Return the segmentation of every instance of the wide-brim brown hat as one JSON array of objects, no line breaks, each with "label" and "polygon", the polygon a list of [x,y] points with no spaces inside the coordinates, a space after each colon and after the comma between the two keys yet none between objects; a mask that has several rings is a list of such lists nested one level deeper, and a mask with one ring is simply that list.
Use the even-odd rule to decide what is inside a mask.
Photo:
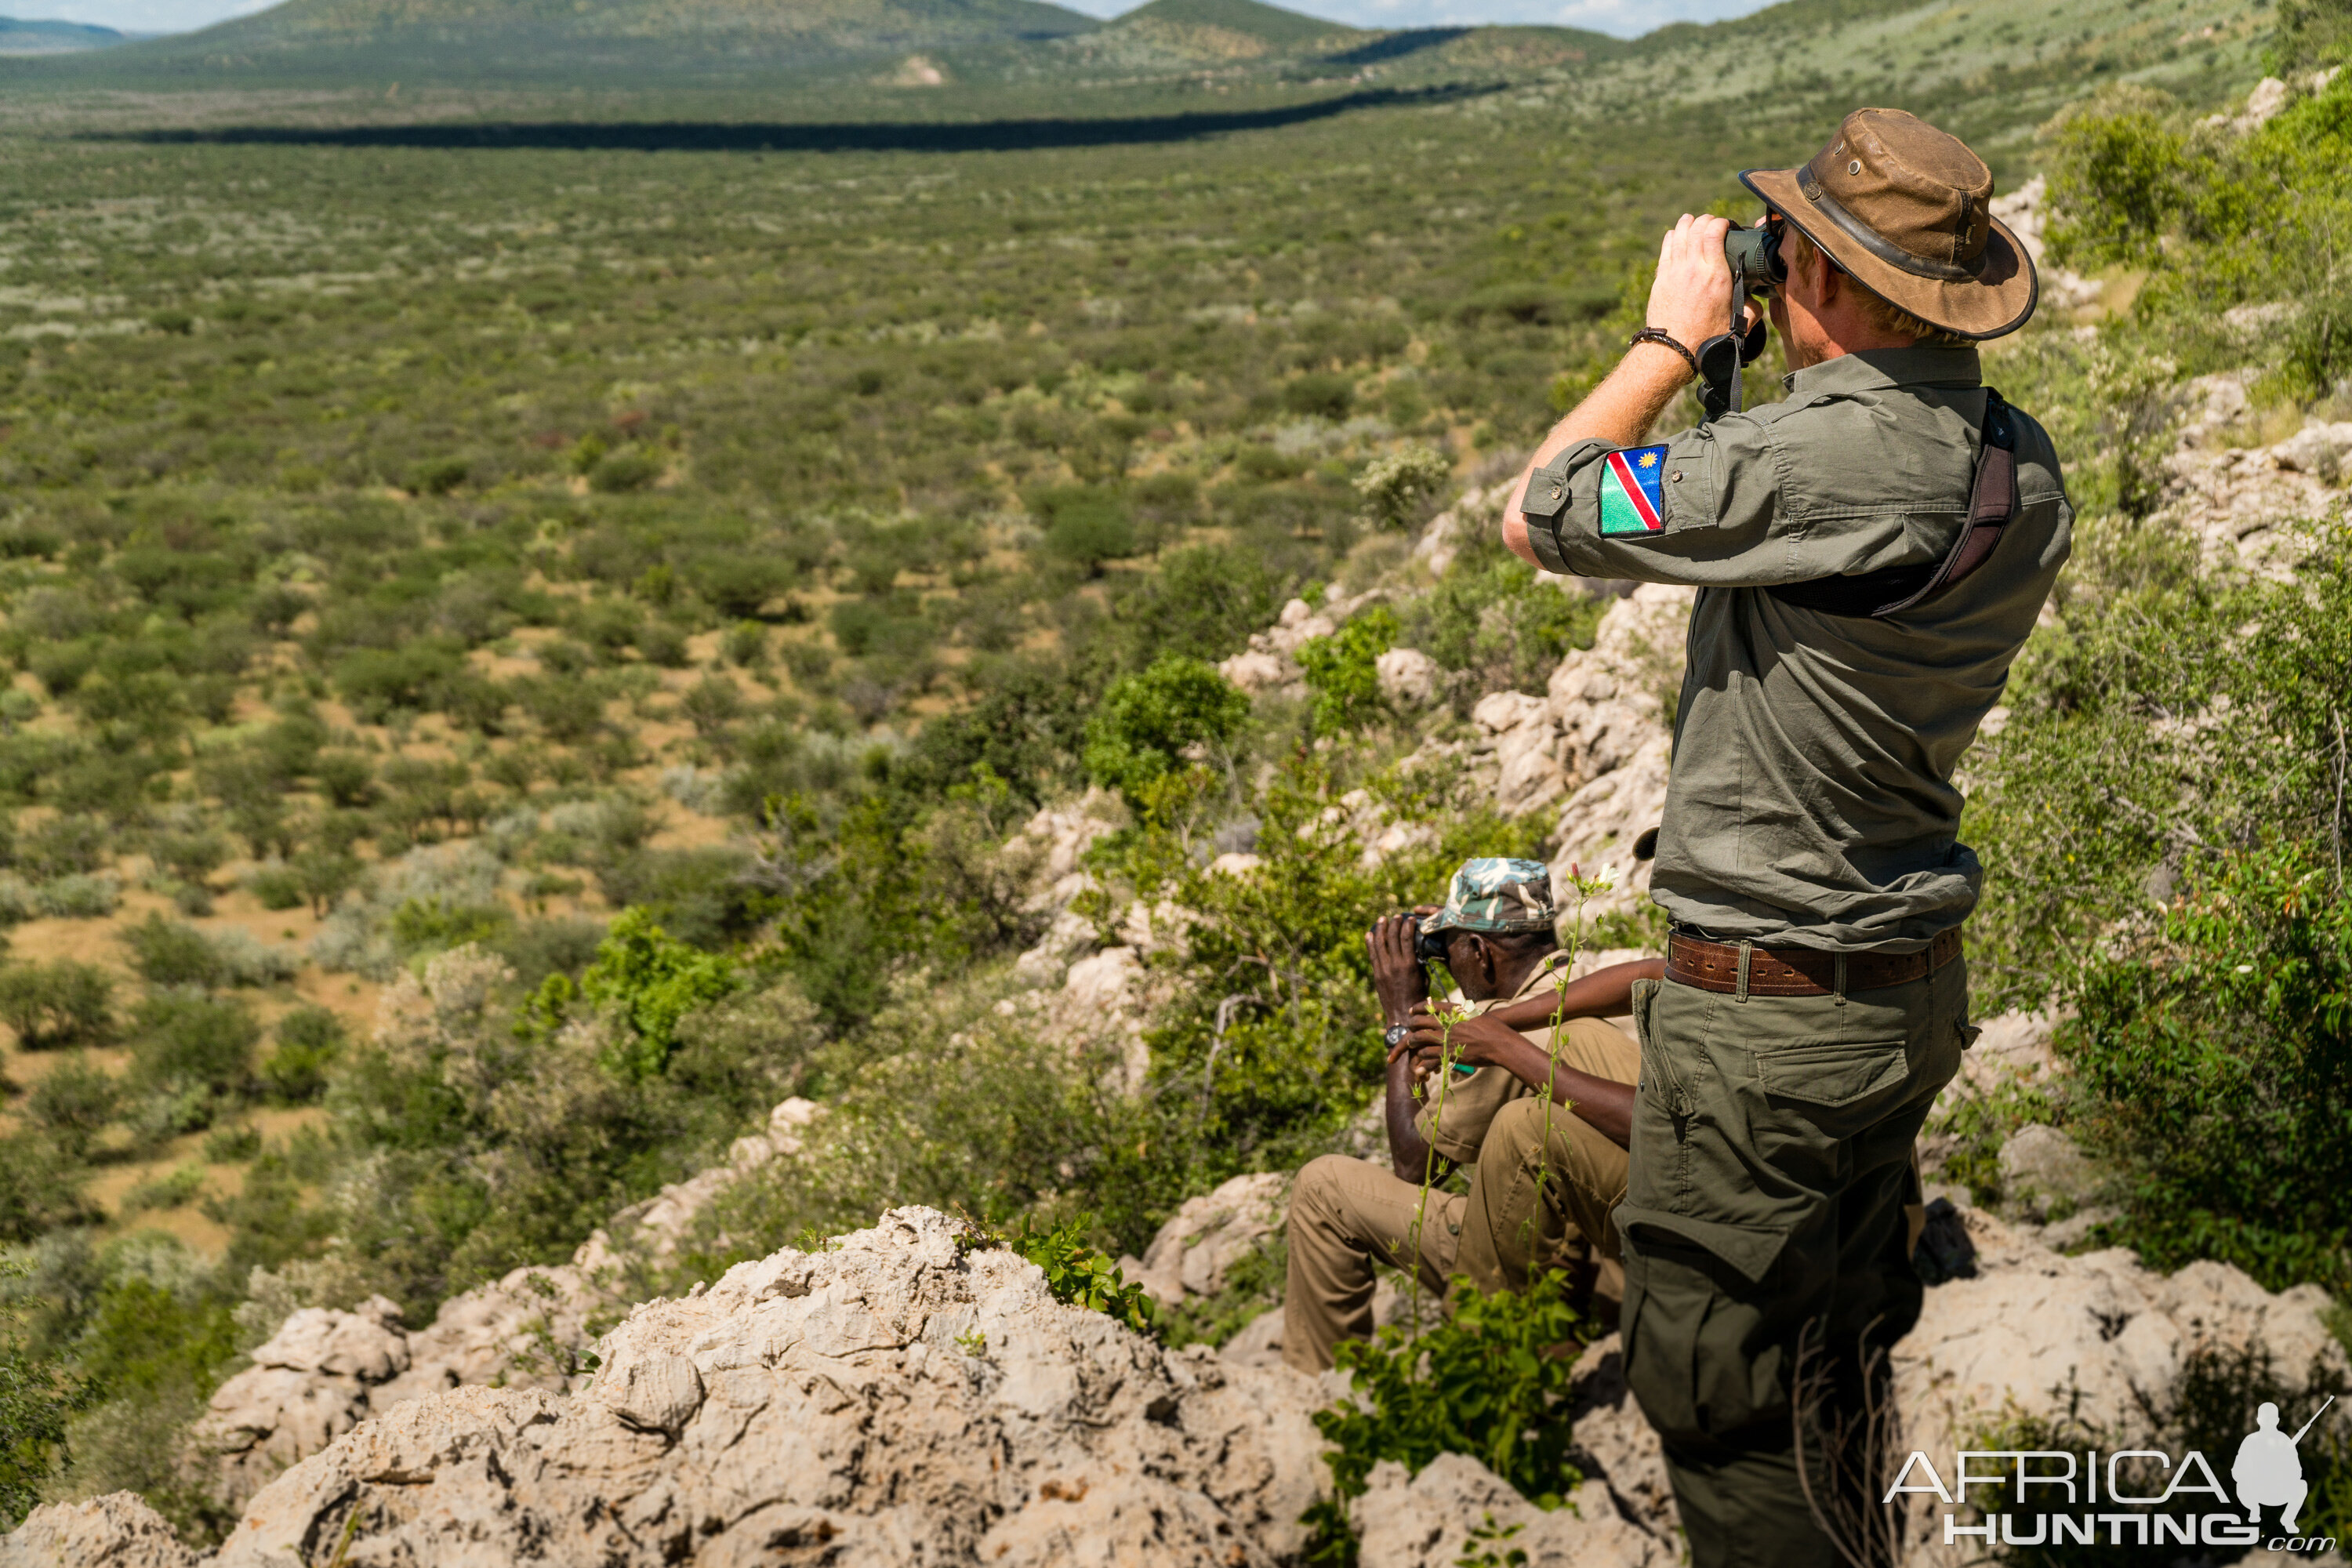
[{"label": "wide-brim brown hat", "polygon": [[1988,339],[2017,331],[2032,314],[2038,298],[2038,278],[2031,257],[2013,233],[1989,212],[1994,182],[1988,167],[1964,142],[1902,110],[1865,108],[1848,114],[1835,138],[1804,166],[1790,170],[1742,172],[1741,183],[1806,236],[1855,280],[1920,320],[1969,339]]}]

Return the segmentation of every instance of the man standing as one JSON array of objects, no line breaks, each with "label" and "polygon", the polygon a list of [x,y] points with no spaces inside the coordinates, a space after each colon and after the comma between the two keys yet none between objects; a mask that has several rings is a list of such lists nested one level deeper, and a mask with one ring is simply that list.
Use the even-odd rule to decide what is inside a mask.
[{"label": "man standing", "polygon": [[[1674,921],[1664,982],[1634,988],[1643,1068],[1633,1111],[1628,1198],[1616,1212],[1627,1275],[1622,1320],[1628,1381],[1663,1439],[1695,1568],[1831,1564],[1840,1552],[1822,1523],[1874,1499],[1853,1436],[1874,1388],[1868,1360],[1916,1322],[1922,1293],[1903,1246],[1910,1150],[1970,1037],[1958,928],[1978,898],[1982,871],[1957,834],[1962,801],[1950,781],[2069,553],[2072,515],[2048,437],[1982,385],[1976,341],[2016,331],[2032,311],[2037,281],[2021,245],[1989,214],[1990,172],[1962,142],[1897,110],[1859,110],[1804,168],[1741,176],[1769,210],[1786,273],[1769,306],[1790,364],[1786,401],[1646,445],[1651,427],[1705,362],[1721,367],[1735,299],[1722,219],[1685,217],[1664,242],[1647,322],[1621,364],[1539,447],[1505,517],[1507,544],[1551,571],[1697,585],[1652,895]],[[1824,1450],[1837,1454],[1843,1483],[1826,1494]]]},{"label": "man standing", "polygon": [[[1443,1295],[1458,1269],[1488,1291],[1524,1277],[1528,1256],[1571,1265],[1588,1297],[1599,1286],[1606,1311],[1622,1291],[1613,1285],[1615,1240],[1607,1215],[1624,1194],[1626,1138],[1637,1059],[1633,1043],[1603,1019],[1622,1013],[1636,978],[1656,973],[1654,964],[1628,963],[1568,982],[1555,931],[1556,911],[1549,867],[1528,859],[1482,858],[1466,861],[1454,877],[1446,906],[1424,918],[1387,916],[1368,933],[1374,983],[1389,1028],[1386,1107],[1389,1165],[1334,1154],[1308,1163],[1295,1182],[1286,1232],[1289,1257],[1283,1347],[1287,1364],[1309,1373],[1329,1369],[1340,1342],[1370,1336],[1376,1267],[1411,1268],[1432,1297]],[[1424,933],[1444,946],[1445,964],[1465,1001],[1502,1020],[1482,1035],[1483,1046],[1417,1086],[1413,1016],[1429,997],[1416,938]],[[1573,1169],[1566,1183],[1535,1181],[1544,1141],[1543,1130]],[[1438,1185],[1456,1165],[1476,1163],[1468,1194],[1448,1194]],[[1552,1115],[1540,1115],[1540,1097],[1552,1092]],[[1468,1215],[1492,1222],[1465,1229]]]}]

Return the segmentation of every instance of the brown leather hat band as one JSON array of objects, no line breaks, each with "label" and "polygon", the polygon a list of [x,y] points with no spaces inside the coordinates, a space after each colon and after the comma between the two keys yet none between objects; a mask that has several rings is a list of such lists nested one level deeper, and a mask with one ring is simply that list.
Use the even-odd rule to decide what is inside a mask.
[{"label": "brown leather hat band", "polygon": [[1862,223],[1829,195],[1808,163],[1796,171],[1800,192],[1834,222],[1847,236],[1879,259],[1914,276],[1947,281],[1971,282],[1979,280],[1983,265],[1982,254],[1975,268],[1930,260],[1913,255]]}]

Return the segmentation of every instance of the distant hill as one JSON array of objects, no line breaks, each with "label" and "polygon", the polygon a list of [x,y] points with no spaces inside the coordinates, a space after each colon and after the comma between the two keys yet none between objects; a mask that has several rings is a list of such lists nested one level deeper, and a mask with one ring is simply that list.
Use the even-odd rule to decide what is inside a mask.
[{"label": "distant hill", "polygon": [[110,57],[110,70],[359,74],[373,76],[544,78],[587,73],[673,77],[681,72],[802,70],[843,58],[916,50],[1014,44],[1093,31],[1096,20],[1042,0],[289,0],[270,9],[196,32],[129,46]]},{"label": "distant hill", "polygon": [[110,27],[53,20],[20,20],[0,16],[0,56],[21,56],[63,54],[111,47],[126,42],[125,35]]},{"label": "distant hill", "polygon": [[1286,47],[1313,40],[1342,38],[1359,35],[1360,29],[1252,0],[1150,0],[1149,4],[1120,16],[1111,29],[1146,27],[1168,30],[1214,30],[1253,39],[1272,47]]}]

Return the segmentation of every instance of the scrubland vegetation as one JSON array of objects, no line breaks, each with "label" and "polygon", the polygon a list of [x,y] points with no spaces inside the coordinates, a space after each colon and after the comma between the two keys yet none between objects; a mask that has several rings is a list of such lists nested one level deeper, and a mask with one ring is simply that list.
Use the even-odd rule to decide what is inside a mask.
[{"label": "scrubland vegetation", "polygon": [[[1507,820],[1396,759],[1492,689],[1535,689],[1600,612],[1481,544],[1433,583],[1406,563],[1411,532],[1465,483],[1495,480],[1608,363],[1635,318],[1656,230],[1680,210],[1731,200],[1735,168],[1801,155],[1849,105],[1834,81],[1767,87],[1744,110],[1596,119],[1559,69],[1520,95],[1385,108],[1222,138],[1017,152],[637,154],[158,142],[16,134],[0,201],[0,800],[8,1100],[0,1179],[14,1325],[0,1369],[0,1508],[131,1485],[200,1538],[221,1514],[173,1465],[177,1426],[286,1308],[390,1295],[419,1323],[452,1292],[570,1253],[607,1215],[710,1163],[788,1093],[826,1105],[812,1154],[738,1184],[683,1257],[632,1264],[659,1290],[898,1202],[960,1207],[983,1223],[1131,1249],[1187,1194],[1329,1149],[1370,1098],[1381,1053],[1360,945],[1368,917],[1432,894],[1462,855],[1538,852],[1547,823]],[[2028,1116],[2077,1125],[2132,1181],[2113,1235],[2164,1262],[2223,1256],[2270,1282],[2347,1282],[2341,1139],[2352,972],[2342,901],[2348,559],[2339,540],[2285,583],[2209,570],[2152,524],[2175,387],[2203,370],[2260,365],[2253,441],[2345,409],[2342,280],[2311,285],[2347,213],[2342,84],[2242,140],[2200,121],[2245,71],[2256,26],[2207,42],[2149,30],[2116,56],[2137,79],[2050,122],[2066,71],[2020,58],[2018,107],[1910,57],[1920,108],[1984,139],[2007,184],[2049,167],[2073,265],[2132,281],[2092,332],[2055,315],[1990,357],[1988,376],[2057,436],[2084,527],[2077,563],[2013,683],[2007,726],[1971,756],[1969,836],[1992,869],[1970,949],[1986,1003],[2066,1008],[2074,1072],[2043,1100],[1965,1108],[1981,1146]],[[1092,784],[1118,796],[1128,825],[1089,854],[1091,920],[1166,901],[1193,914],[1136,1055],[1108,1040],[1081,1053],[1028,1026],[1010,961],[1042,936],[1020,825]],[[1384,584],[1393,593],[1307,653],[1307,699],[1245,700],[1213,670],[1287,600]],[[1448,700],[1412,717],[1381,703],[1370,661],[1402,643],[1439,661]],[[1351,790],[1420,836],[1376,867],[1318,823]],[[420,998],[421,964],[465,947],[464,984]],[[1753,54],[1775,36],[1748,23],[1704,47]],[[2225,310],[2292,302],[2250,340]],[[1262,857],[1248,878],[1206,868],[1232,850]]]}]

